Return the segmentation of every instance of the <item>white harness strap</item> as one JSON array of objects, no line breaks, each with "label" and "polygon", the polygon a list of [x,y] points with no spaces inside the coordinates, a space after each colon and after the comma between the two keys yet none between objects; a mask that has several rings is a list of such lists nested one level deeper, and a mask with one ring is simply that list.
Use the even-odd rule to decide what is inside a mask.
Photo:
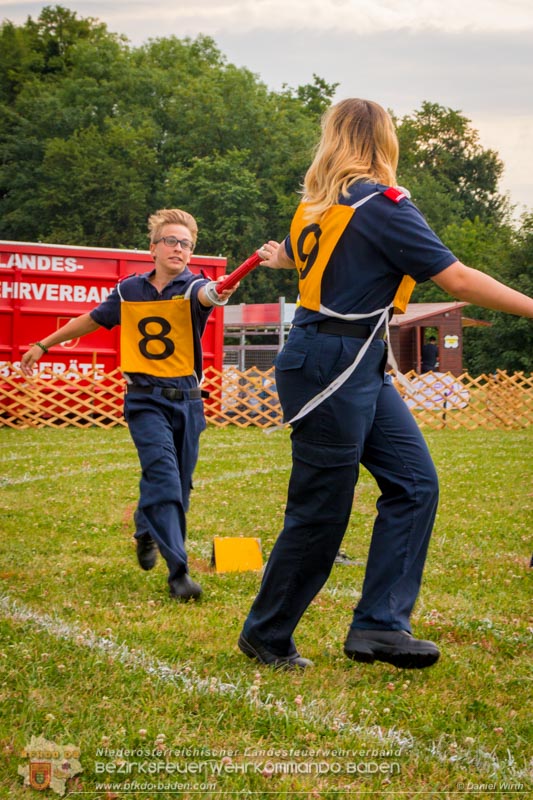
[{"label": "white harness strap", "polygon": [[[324,389],[308,401],[295,416],[285,422],[285,424],[291,424],[300,419],[313,410],[342,386],[357,368],[375,337],[377,330],[385,323],[386,338],[389,343],[388,352],[388,359],[396,378],[410,394],[414,393],[413,387],[400,371],[390,344],[389,317],[389,311],[392,307],[392,303],[385,308],[367,315],[350,315],[332,314],[332,316],[349,320],[381,314],[372,333],[358,353],[352,364],[341,373]],[[284,426],[276,426],[280,428]]]},{"label": "white harness strap", "polygon": [[[291,424],[304,416],[313,410],[345,383],[358,366],[368,349],[375,336],[376,330],[385,322],[388,335],[388,313],[390,307],[383,309],[377,324],[372,333],[363,346],[350,366],[341,373],[324,389],[305,404],[296,415],[286,422],[286,424]],[[335,317],[348,318],[353,318],[353,315],[344,316],[336,313]],[[365,315],[356,315],[360,317]]]},{"label": "white harness strap", "polygon": [[[388,353],[388,359],[399,382],[412,394],[413,390],[409,382],[399,370],[396,359],[390,345],[389,318],[389,312],[393,307],[393,301],[387,307],[367,313],[353,314],[340,314],[320,304],[319,311],[329,317],[350,321],[377,316],[378,319],[371,334],[350,366],[341,373],[325,388],[306,403],[295,416],[285,422],[286,426],[302,418],[317,407],[345,383],[359,365],[375,337],[377,332],[384,323],[386,331],[386,338],[389,344]],[[356,208],[361,206],[372,198],[382,193],[378,191],[370,194],[353,204],[351,208]],[[274,430],[284,427],[280,425],[268,430]]]},{"label": "white harness strap", "polygon": [[[184,294],[183,297],[184,300],[190,300],[194,283],[197,281],[202,279],[204,277],[201,275],[197,275],[194,279],[189,285]],[[204,378],[203,371],[199,379],[195,369],[192,373],[196,379],[198,386],[203,382]],[[120,281],[116,286],[118,294],[120,298],[121,302],[126,302],[121,292]],[[128,384],[132,383],[131,379],[127,373],[123,373],[125,379]]]}]

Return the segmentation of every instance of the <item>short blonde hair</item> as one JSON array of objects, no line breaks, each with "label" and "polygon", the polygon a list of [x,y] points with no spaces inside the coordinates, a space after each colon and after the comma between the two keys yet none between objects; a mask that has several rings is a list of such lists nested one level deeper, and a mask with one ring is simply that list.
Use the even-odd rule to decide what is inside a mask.
[{"label": "short blonde hair", "polygon": [[194,246],[196,243],[198,232],[198,227],[195,218],[189,213],[179,209],[160,209],[150,216],[148,220],[149,237],[151,244],[160,237],[162,228],[168,224],[178,224],[187,227],[191,234]]},{"label": "short blonde hair", "polygon": [[308,206],[307,216],[317,218],[329,207],[337,203],[340,195],[347,195],[349,186],[357,181],[366,181],[395,186],[399,152],[398,140],[391,117],[380,105],[371,101],[351,97],[330,107],[322,118],[322,135],[316,150],[314,159],[305,176],[303,190],[304,199]]}]

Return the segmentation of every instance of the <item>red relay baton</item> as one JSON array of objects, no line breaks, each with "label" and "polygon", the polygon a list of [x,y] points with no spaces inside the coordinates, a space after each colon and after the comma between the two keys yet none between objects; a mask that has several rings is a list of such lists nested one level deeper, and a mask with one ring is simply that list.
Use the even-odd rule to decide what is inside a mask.
[{"label": "red relay baton", "polygon": [[256,267],[258,266],[262,259],[258,252],[256,252],[247,259],[228,276],[219,283],[217,285],[217,290],[221,292],[231,288],[242,278]]},{"label": "red relay baton", "polygon": [[228,276],[218,283],[213,281],[206,285],[205,289],[208,299],[216,305],[223,305],[226,301],[222,303],[219,298],[219,293],[231,288],[243,278],[247,274],[259,265],[263,258],[256,252],[248,258]]}]

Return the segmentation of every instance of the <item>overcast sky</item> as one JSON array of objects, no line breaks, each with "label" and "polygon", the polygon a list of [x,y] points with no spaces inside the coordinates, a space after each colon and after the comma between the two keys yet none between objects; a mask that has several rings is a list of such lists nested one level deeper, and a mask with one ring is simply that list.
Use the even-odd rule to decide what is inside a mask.
[{"label": "overcast sky", "polygon": [[[186,0],[86,0],[59,0],[58,4],[77,12],[80,17],[92,16],[106,23],[110,31],[125,35],[134,46],[156,37],[211,35],[229,62],[248,68],[274,91],[286,84],[292,87],[312,82],[314,74],[339,85],[335,99],[357,96],[375,100],[399,115],[415,112],[425,99],[458,110],[467,117],[478,131],[482,145],[497,150],[506,167],[500,190],[509,193],[513,204],[533,210],[533,0]],[[37,18],[42,8],[56,3],[0,0],[0,17],[21,25],[30,16]]]}]

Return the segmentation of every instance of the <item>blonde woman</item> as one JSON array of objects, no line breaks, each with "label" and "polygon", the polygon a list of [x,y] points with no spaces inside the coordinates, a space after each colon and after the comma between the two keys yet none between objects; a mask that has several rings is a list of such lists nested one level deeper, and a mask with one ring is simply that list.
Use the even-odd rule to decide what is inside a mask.
[{"label": "blonde woman", "polygon": [[292,467],[283,529],[268,560],[260,590],[245,621],[238,645],[246,655],[262,663],[291,668],[306,668],[312,663],[298,653],[292,636],[299,620],[328,577],[348,525],[360,463],[365,466],[377,482],[380,492],[364,582],[343,649],[349,658],[362,662],[384,661],[401,668],[425,668],[440,658],[436,644],[413,637],[409,620],[418,595],[438,501],[438,478],[425,442],[413,418],[385,371],[388,353],[386,336],[391,313],[404,310],[415,282],[432,281],[458,299],[519,315],[533,317],[533,300],[460,263],[435,234],[404,191],[395,187],[399,145],[391,118],[380,105],[366,100],[347,99],[331,107],[323,119],[322,137],[304,182],[303,200],[294,217],[288,237],[280,246],[272,240],[261,248],[265,266],[298,270],[300,303],[286,345],[276,360],[276,382],[285,418],[292,426]]}]

